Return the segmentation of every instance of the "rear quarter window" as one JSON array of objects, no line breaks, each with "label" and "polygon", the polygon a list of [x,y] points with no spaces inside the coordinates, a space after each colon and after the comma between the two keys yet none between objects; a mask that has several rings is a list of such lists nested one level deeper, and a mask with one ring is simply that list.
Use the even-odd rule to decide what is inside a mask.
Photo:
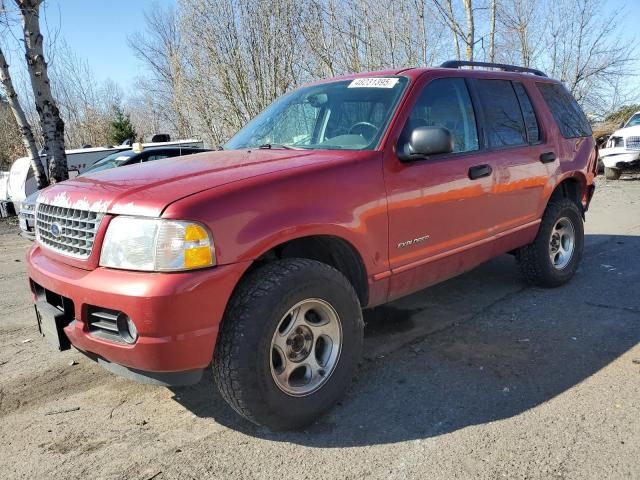
[{"label": "rear quarter window", "polygon": [[592,130],[587,118],[575,99],[565,87],[559,84],[537,83],[537,87],[541,93],[555,120],[564,138],[573,138],[591,136]]}]

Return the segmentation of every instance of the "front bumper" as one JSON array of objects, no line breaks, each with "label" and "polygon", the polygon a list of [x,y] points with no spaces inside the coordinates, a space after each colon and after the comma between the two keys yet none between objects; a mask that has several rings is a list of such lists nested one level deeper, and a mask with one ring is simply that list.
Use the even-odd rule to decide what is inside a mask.
[{"label": "front bumper", "polygon": [[[189,272],[171,273],[134,272],[100,267],[89,271],[63,264],[46,256],[36,243],[29,252],[27,258],[28,272],[35,301],[37,291],[47,290],[67,299],[73,303],[74,320],[64,328],[64,332],[73,346],[95,359],[117,373],[124,374],[123,368],[134,375],[169,378],[157,373],[192,373],[206,367],[211,361],[221,319],[232,291],[249,264],[245,262]],[[101,338],[88,329],[87,311],[94,306],[122,311],[133,320],[139,333],[137,341],[132,344],[120,343]]]},{"label": "front bumper", "polygon": [[633,169],[640,168],[640,151],[631,151],[621,148],[600,149],[600,158],[605,167],[623,169]]},{"label": "front bumper", "polygon": [[35,241],[35,215],[31,212],[27,212],[23,210],[19,214],[19,225],[21,232],[21,236],[30,240]]}]

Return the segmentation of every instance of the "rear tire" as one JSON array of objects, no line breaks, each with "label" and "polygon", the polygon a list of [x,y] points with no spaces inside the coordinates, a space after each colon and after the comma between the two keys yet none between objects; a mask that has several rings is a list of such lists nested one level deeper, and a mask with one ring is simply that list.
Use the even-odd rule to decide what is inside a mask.
[{"label": "rear tire", "polygon": [[519,249],[516,254],[522,275],[529,284],[546,287],[557,287],[569,281],[573,276],[578,267],[582,257],[584,242],[584,230],[581,212],[576,203],[566,198],[550,201],[544,213],[537,236],[532,243]]},{"label": "rear tire", "polygon": [[620,178],[621,174],[621,173],[620,169],[608,167],[605,167],[605,178],[611,180],[616,180]]},{"label": "rear tire", "polygon": [[351,381],[361,355],[364,325],[358,297],[348,280],[337,270],[323,263],[306,259],[286,259],[267,264],[251,273],[241,282],[231,300],[222,323],[213,363],[214,378],[223,397],[238,413],[254,423],[276,430],[296,429],[311,423],[343,396]]}]

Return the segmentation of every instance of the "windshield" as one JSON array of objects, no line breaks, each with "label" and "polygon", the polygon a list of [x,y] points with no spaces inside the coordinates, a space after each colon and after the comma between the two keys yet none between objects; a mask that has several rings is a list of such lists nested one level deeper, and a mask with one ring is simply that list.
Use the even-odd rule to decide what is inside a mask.
[{"label": "windshield", "polygon": [[132,151],[126,151],[122,152],[116,152],[98,161],[84,171],[83,174],[96,172],[113,168],[118,167],[122,165],[132,157],[137,154]]},{"label": "windshield", "polygon": [[629,127],[640,125],[640,114],[636,113],[630,118],[624,128]]},{"label": "windshield", "polygon": [[266,148],[337,149],[360,150],[375,148],[386,128],[407,82],[405,77],[368,77],[322,84],[299,89],[278,99],[243,128],[224,146],[225,149]]}]

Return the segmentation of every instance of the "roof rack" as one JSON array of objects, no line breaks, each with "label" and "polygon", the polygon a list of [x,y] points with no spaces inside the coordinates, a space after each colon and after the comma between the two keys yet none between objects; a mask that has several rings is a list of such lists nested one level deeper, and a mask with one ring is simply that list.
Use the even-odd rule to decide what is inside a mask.
[{"label": "roof rack", "polygon": [[474,66],[498,69],[509,72],[530,73],[538,76],[547,77],[545,73],[539,70],[512,65],[486,62],[464,61],[452,60],[444,62],[439,66],[442,68],[459,68],[467,66]]}]

